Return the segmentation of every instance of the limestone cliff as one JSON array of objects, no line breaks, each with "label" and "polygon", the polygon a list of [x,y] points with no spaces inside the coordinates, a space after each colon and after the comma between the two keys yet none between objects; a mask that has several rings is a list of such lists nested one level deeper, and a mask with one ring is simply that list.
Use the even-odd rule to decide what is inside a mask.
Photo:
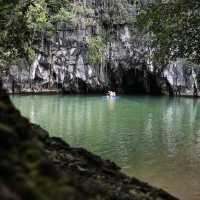
[{"label": "limestone cliff", "polygon": [[[77,12],[76,20],[72,24],[58,23],[56,28],[57,32],[51,40],[46,40],[43,34],[43,41],[40,45],[40,52],[35,59],[30,68],[25,59],[11,66],[9,74],[3,75],[4,87],[11,92],[42,92],[49,91],[71,93],[91,93],[104,92],[108,90],[114,90],[118,93],[146,93],[153,94],[192,95],[196,94],[194,88],[198,88],[198,83],[197,79],[199,72],[193,66],[188,69],[187,64],[182,64],[178,61],[173,63],[163,70],[159,69],[153,65],[151,57],[151,49],[149,43],[149,37],[140,33],[135,25],[135,22],[138,11],[139,4],[134,1],[114,1],[118,3],[114,9],[108,0],[88,0],[82,1],[74,0],[74,6],[80,7],[81,6],[85,8],[84,12],[80,13]],[[95,43],[99,42],[103,43],[99,49],[91,47],[91,42]],[[146,1],[140,1],[143,7],[152,1]],[[118,2],[127,2],[120,4],[119,8]],[[99,57],[90,59],[91,53],[93,57]],[[181,79],[181,83],[176,81]],[[178,67],[173,67],[178,64]]]}]

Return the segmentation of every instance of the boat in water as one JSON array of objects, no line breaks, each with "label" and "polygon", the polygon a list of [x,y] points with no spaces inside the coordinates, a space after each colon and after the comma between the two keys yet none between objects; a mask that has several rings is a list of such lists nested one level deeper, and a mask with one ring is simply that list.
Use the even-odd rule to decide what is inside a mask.
[{"label": "boat in water", "polygon": [[116,97],[116,92],[110,91],[108,91],[107,96],[108,97]]}]

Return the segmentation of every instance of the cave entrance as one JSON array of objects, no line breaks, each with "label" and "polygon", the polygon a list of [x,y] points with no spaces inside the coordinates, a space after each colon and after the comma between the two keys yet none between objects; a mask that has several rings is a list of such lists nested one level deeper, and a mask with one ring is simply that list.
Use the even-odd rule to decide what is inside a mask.
[{"label": "cave entrance", "polygon": [[123,76],[121,85],[122,91],[126,94],[144,94],[157,95],[161,95],[161,88],[157,79],[157,77],[155,74],[148,72],[144,70],[135,69],[131,69],[123,73]]},{"label": "cave entrance", "polygon": [[132,69],[125,72],[124,72],[122,80],[122,91],[126,94],[145,94],[146,92],[145,87],[144,89],[143,78],[143,72],[135,69]]}]

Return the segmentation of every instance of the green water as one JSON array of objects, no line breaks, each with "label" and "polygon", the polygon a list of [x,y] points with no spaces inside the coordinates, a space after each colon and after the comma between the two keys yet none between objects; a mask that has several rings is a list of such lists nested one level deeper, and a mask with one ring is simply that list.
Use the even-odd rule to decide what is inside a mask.
[{"label": "green water", "polygon": [[184,200],[200,200],[200,100],[183,98],[153,97],[140,96],[134,97],[125,96],[114,99],[109,99],[105,97],[96,96],[15,96],[11,98],[15,104],[22,112],[26,116],[30,118],[32,122],[37,123],[49,131],[52,135],[61,137],[74,146],[79,146],[84,147],[106,159],[111,159],[121,166],[123,171],[129,175],[137,177],[154,185],[164,189]]}]

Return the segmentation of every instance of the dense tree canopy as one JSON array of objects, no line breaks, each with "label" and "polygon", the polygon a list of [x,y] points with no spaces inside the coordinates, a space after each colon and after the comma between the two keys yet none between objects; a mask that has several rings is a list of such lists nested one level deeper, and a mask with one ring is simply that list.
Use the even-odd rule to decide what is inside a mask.
[{"label": "dense tree canopy", "polygon": [[27,42],[28,34],[28,32],[25,21],[25,17],[24,17],[28,9],[28,8],[31,4],[31,2],[11,1],[1,1],[0,6],[0,30],[1,28],[0,37],[0,50],[1,60],[4,60],[11,57],[17,53],[22,48],[23,44]]},{"label": "dense tree canopy", "polygon": [[200,4],[199,0],[170,0],[164,1],[150,6],[142,11],[138,17],[138,23],[143,30],[147,32],[150,36],[152,40],[152,46],[154,49],[154,58],[158,63],[163,64],[172,59],[176,59],[178,57],[188,58],[190,60],[198,64],[200,63],[200,8]]},{"label": "dense tree canopy", "polygon": [[13,59],[21,57],[31,61],[34,55],[37,50],[36,48],[42,38],[41,35],[45,33],[47,35],[51,36],[54,31],[55,27],[55,23],[59,21],[64,21],[70,20],[70,3],[66,0],[20,0],[16,1],[12,0],[2,0],[0,3],[0,30],[1,28],[0,37],[0,57],[1,63],[8,62]]},{"label": "dense tree canopy", "polygon": [[[141,1],[134,0],[132,1],[122,0],[111,0],[107,1],[108,10],[104,12],[102,19],[104,23],[110,26],[110,23],[115,24],[120,24],[133,23],[134,20],[128,11],[129,10],[128,3],[134,4],[136,7],[140,7],[139,15],[137,19],[138,25],[150,36],[153,51],[154,59],[158,64],[164,64],[168,61],[180,57],[184,57],[196,63],[200,64],[200,24],[200,2],[197,0],[170,0],[166,1],[156,0],[152,5],[141,7]],[[14,58],[24,57],[31,61],[34,57],[39,43],[41,43],[42,35],[49,38],[54,34],[56,22],[63,21],[76,25],[79,20],[80,15],[88,18],[87,23],[90,24],[92,23],[90,16],[93,14],[93,10],[80,4],[74,6],[67,0],[2,0],[0,3],[0,54],[1,66],[6,61],[12,60]]]},{"label": "dense tree canopy", "polygon": [[[85,26],[93,24],[93,20],[94,10],[83,3],[79,3],[73,4],[74,1],[66,0],[28,0],[8,1],[4,0],[0,2],[0,30],[1,28],[0,36],[0,57],[1,65],[4,66],[11,61],[20,58],[24,58],[31,64],[35,57],[38,52],[42,50],[41,47],[43,43],[43,39],[51,41],[53,35],[55,34],[57,26],[56,25],[60,22],[64,22],[69,24],[77,28],[80,24],[80,17],[85,17]],[[90,49],[95,46],[94,43],[100,44],[95,39],[91,38],[87,41],[90,51]],[[93,62],[99,59],[99,55],[95,54],[96,57],[91,59]]]}]

